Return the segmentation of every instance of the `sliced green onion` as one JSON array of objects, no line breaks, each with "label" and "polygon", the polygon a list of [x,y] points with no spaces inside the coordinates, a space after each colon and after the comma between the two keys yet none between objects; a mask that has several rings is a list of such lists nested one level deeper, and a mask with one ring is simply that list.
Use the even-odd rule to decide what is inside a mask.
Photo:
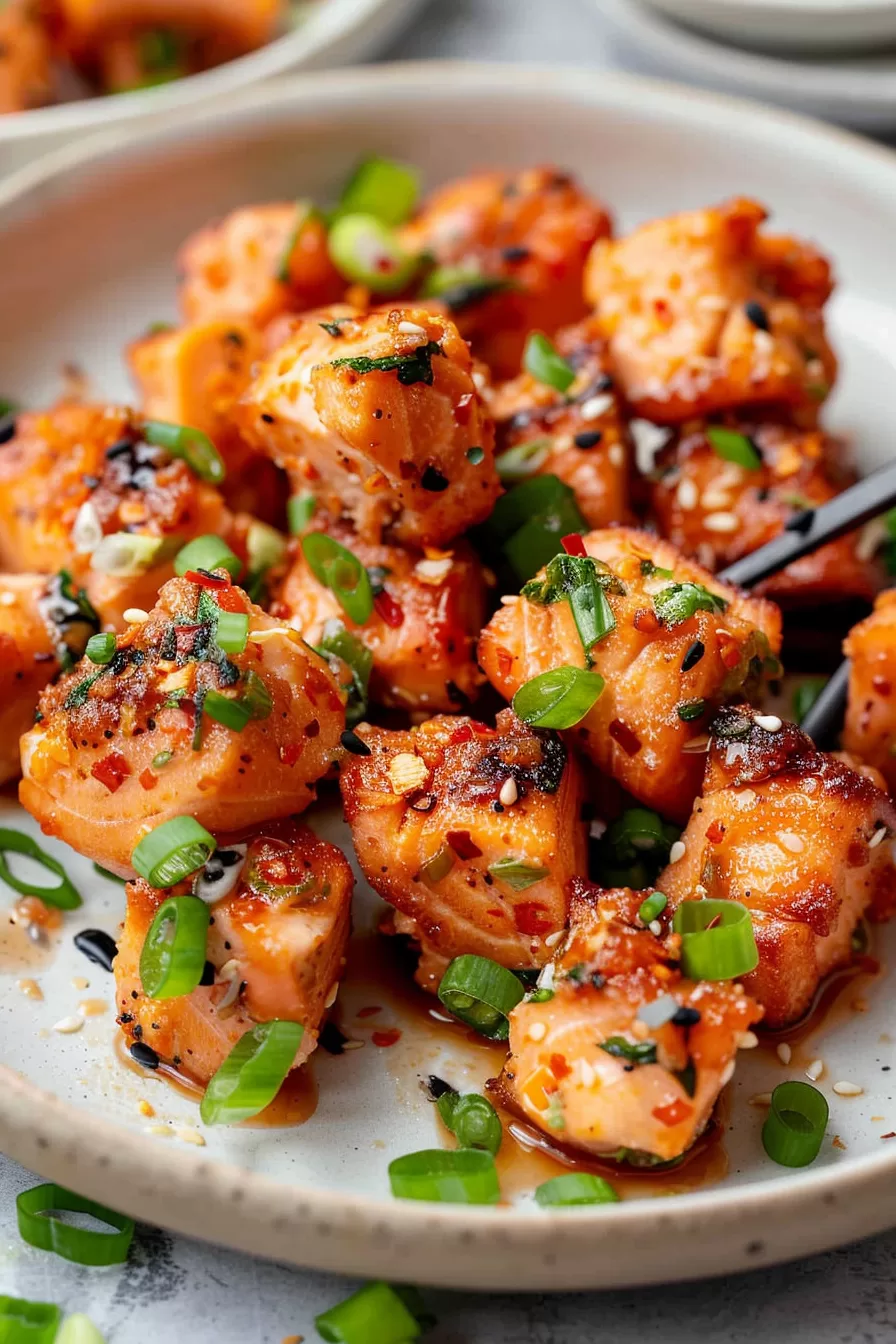
[{"label": "sliced green onion", "polygon": [[669,847],[662,818],[654,811],[640,807],[626,809],[608,829],[606,836],[606,843],[616,861],[623,863],[631,862],[642,854],[657,851],[667,851]]},{"label": "sliced green onion", "polygon": [[240,653],[244,651],[247,643],[249,627],[249,614],[244,612],[232,612],[222,610],[217,619],[215,636],[218,647],[226,653]]},{"label": "sliced green onion", "polygon": [[367,1284],[347,1299],[315,1318],[315,1327],[321,1338],[331,1344],[406,1344],[420,1337],[425,1326],[421,1319],[423,1304],[414,1290],[396,1289],[384,1282],[373,1282]]},{"label": "sliced green onion", "polygon": [[727,609],[728,601],[701,585],[689,582],[671,584],[652,597],[656,616],[669,628],[673,628],[694,616],[698,610],[722,613]]},{"label": "sliced green onion", "polygon": [[406,288],[419,266],[419,259],[405,251],[395,231],[371,214],[346,214],[337,219],[331,227],[328,237],[328,248],[331,260],[341,275],[351,282],[362,284],[374,294],[393,294]]},{"label": "sliced green onion", "polygon": [[136,872],[156,889],[163,889],[174,885],[205,865],[217,846],[214,837],[192,817],[177,817],[162,823],[143,837],[133,851],[131,861]]},{"label": "sliced green onion", "polygon": [[35,1302],[0,1294],[0,1344],[56,1344],[58,1327],[62,1316],[60,1308],[53,1304]]},{"label": "sliced green onion", "polygon": [[[525,480],[500,497],[486,523],[487,534],[495,544],[501,545],[507,541],[533,517],[557,511],[573,494],[570,488],[555,475],[548,473]],[[560,550],[559,540],[553,554]]]},{"label": "sliced green onion", "polygon": [[96,634],[90,637],[86,646],[86,655],[93,663],[103,665],[110,662],[116,651],[116,638],[114,634],[109,632]]},{"label": "sliced green onion", "polygon": [[815,703],[827,683],[827,677],[811,677],[801,682],[796,688],[793,694],[792,703],[793,716],[796,723],[800,724]]},{"label": "sliced green onion", "polygon": [[435,886],[451,872],[456,862],[456,857],[450,846],[446,844],[441,846],[431,858],[424,862],[420,870],[420,878],[429,887]]},{"label": "sliced green onion", "polygon": [[500,479],[505,485],[516,483],[536,474],[547,459],[551,450],[551,441],[546,438],[539,438],[518,445],[505,451],[495,458],[495,465]]},{"label": "sliced green onion", "polygon": [[593,1174],[585,1172],[570,1172],[551,1179],[536,1187],[534,1194],[536,1202],[542,1207],[548,1208],[598,1204],[618,1202],[620,1197],[606,1180]]},{"label": "sliced green onion", "polygon": [[287,504],[287,514],[288,524],[291,535],[298,536],[304,532],[314,516],[317,506],[317,500],[313,494],[307,492],[289,497]]},{"label": "sliced green onion", "polygon": [[318,581],[331,590],[348,617],[357,625],[363,625],[373,612],[373,595],[369,577],[366,569],[353,553],[322,532],[312,532],[303,537],[300,544],[307,563]]},{"label": "sliced green onion", "polygon": [[453,1150],[424,1150],[395,1159],[388,1167],[392,1193],[396,1198],[467,1204],[496,1204],[500,1198],[500,1189],[493,1156],[483,1149],[461,1149]]},{"label": "sliced green onion", "polygon": [[682,971],[689,979],[715,981],[733,979],[747,974],[758,965],[759,959],[749,910],[739,902],[713,899],[682,901],[673,915],[673,930],[682,935],[681,954]]},{"label": "sliced green onion", "polygon": [[215,690],[210,690],[205,693],[202,707],[204,712],[215,721],[236,732],[242,732],[252,717],[250,710],[241,699],[229,696]]},{"label": "sliced green onion", "polygon": [[95,571],[114,577],[137,577],[146,573],[163,558],[170,546],[165,538],[134,533],[116,532],[104,536],[90,556],[90,567]]},{"label": "sliced green onion", "polygon": [[241,698],[242,705],[248,710],[250,719],[261,720],[270,716],[273,706],[273,702],[270,692],[261,677],[254,670],[250,669],[244,674],[243,683],[244,688]]},{"label": "sliced green onion", "polygon": [[680,703],[677,707],[677,713],[679,718],[684,722],[692,722],[699,718],[706,712],[707,706],[707,702],[704,698]]},{"label": "sliced green onion", "polygon": [[179,551],[174,560],[175,573],[180,577],[191,571],[204,570],[210,572],[220,568],[224,568],[233,579],[237,578],[243,568],[242,563],[222,538],[214,534],[206,534],[193,539]]},{"label": "sliced green onion", "polygon": [[481,1034],[495,1040],[507,1040],[510,1013],[524,997],[525,989],[519,978],[504,967],[489,959],[470,954],[466,954],[452,960],[445,972],[438,988],[438,997],[448,1011]]},{"label": "sliced green onion", "polygon": [[[127,1258],[134,1232],[133,1220],[54,1184],[43,1184],[19,1194],[16,1201],[19,1232],[24,1241],[37,1248],[49,1251],[78,1264],[88,1266],[104,1266],[123,1263]],[[54,1210],[87,1214],[116,1230],[106,1233],[77,1227],[51,1216]]]},{"label": "sliced green onion", "polygon": [[302,1024],[282,1019],[259,1024],[243,1035],[209,1082],[200,1107],[200,1115],[205,1124],[232,1124],[255,1116],[273,1101],[294,1063],[304,1032]]},{"label": "sliced green onion", "polygon": [[328,661],[332,658],[339,659],[349,670],[351,681],[342,687],[348,691],[348,702],[346,708],[346,722],[350,726],[362,720],[367,713],[369,680],[373,664],[373,653],[358,637],[347,631],[343,623],[337,619],[325,622],[320,641],[316,648]]},{"label": "sliced green onion", "polygon": [[750,438],[742,433],[720,426],[709,426],[706,431],[706,436],[713,449],[719,457],[736,464],[750,471],[759,470],[763,464],[761,455]]},{"label": "sliced green onion", "polygon": [[512,700],[512,708],[519,719],[530,726],[562,730],[573,727],[586,717],[604,689],[604,680],[598,673],[564,664],[532,678],[517,691]]},{"label": "sliced green onion", "polygon": [[110,881],[112,881],[123,885],[127,883],[128,879],[123,877],[104,868],[97,863],[93,863],[92,866],[95,872]]},{"label": "sliced green onion", "polygon": [[174,753],[171,750],[165,749],[156,754],[152,759],[151,766],[154,769],[160,769],[165,767],[173,758]]},{"label": "sliced green onion", "polygon": [[516,891],[522,891],[550,876],[550,869],[538,865],[528,864],[522,860],[508,856],[489,865],[488,872],[494,877],[504,882]]},{"label": "sliced green onion", "polygon": [[794,1168],[809,1165],[818,1156],[825,1134],[829,1116],[829,1108],[825,1097],[818,1089],[804,1082],[794,1080],[779,1084],[773,1090],[769,1109],[762,1131],[762,1140],[766,1153],[778,1164]]},{"label": "sliced green onion", "polygon": [[[27,834],[10,828],[0,828],[0,878],[10,887],[21,894],[37,896],[47,904],[63,909],[74,909],[80,907],[82,900],[78,892],[68,877],[62,864],[46,852]],[[7,853],[20,853],[34,860],[61,879],[57,886],[48,886],[29,882],[13,875],[6,860]]]},{"label": "sliced green onion", "polygon": [[607,567],[588,556],[570,555],[562,552],[552,557],[546,566],[543,579],[535,579],[524,585],[521,595],[528,600],[547,605],[564,598],[569,604],[583,648],[590,665],[591,648],[616,628],[615,616],[606,594],[608,589],[618,592],[624,591],[620,582]]},{"label": "sliced green onion", "polygon": [[221,483],[227,474],[224,463],[211,439],[204,432],[191,427],[147,419],[143,424],[143,435],[146,442],[165,449],[171,457],[182,459],[199,478],[215,484]]},{"label": "sliced green onion", "polygon": [[75,1314],[66,1318],[56,1338],[55,1344],[105,1344],[104,1337],[89,1318],[82,1314]]},{"label": "sliced green onion", "polygon": [[159,906],[145,939],[140,957],[140,976],[144,993],[154,999],[170,999],[189,994],[199,985],[205,967],[209,909],[207,903],[195,896],[185,895],[167,899]]},{"label": "sliced green onion", "polygon": [[437,1108],[444,1124],[456,1137],[461,1148],[480,1148],[496,1156],[503,1138],[503,1128],[497,1111],[485,1097],[475,1093],[461,1095],[452,1090],[441,1094],[437,1102]]},{"label": "sliced green onion", "polygon": [[523,360],[524,369],[537,381],[549,386],[561,393],[565,393],[575,380],[576,374],[569,362],[560,356],[549,339],[541,333],[535,331],[529,335],[524,351]]},{"label": "sliced green onion", "polygon": [[576,504],[574,492],[554,474],[546,473],[522,481],[499,499],[484,527],[485,536],[495,548],[501,548],[521,582],[525,582],[560,551],[562,538],[570,533],[587,531],[587,526]]},{"label": "sliced green onion", "polygon": [[620,1035],[613,1035],[600,1043],[600,1048],[611,1056],[623,1059],[634,1065],[644,1065],[657,1063],[657,1047],[655,1041],[641,1041],[633,1042]]},{"label": "sliced green onion", "polygon": [[518,284],[505,276],[488,275],[468,265],[449,265],[434,268],[426,278],[421,291],[423,297],[438,297],[452,314],[460,312],[494,294],[517,289]]},{"label": "sliced green onion", "polygon": [[419,179],[415,170],[393,160],[372,155],[359,164],[346,184],[336,209],[336,215],[359,214],[373,216],[387,225],[396,226],[405,222],[413,212],[419,192]]},{"label": "sliced green onion", "polygon": [[648,925],[658,918],[664,911],[668,903],[668,898],[661,892],[654,892],[641,903],[638,912],[638,917],[644,925]]},{"label": "sliced green onion", "polygon": [[309,201],[297,201],[296,206],[296,217],[292,228],[288,236],[276,270],[276,278],[281,284],[288,285],[291,279],[290,268],[292,257],[301,235],[305,227],[314,216],[318,213]]},{"label": "sliced green onion", "polygon": [[286,553],[288,544],[282,533],[265,523],[255,520],[249,526],[246,537],[246,547],[249,575],[256,580],[262,578],[269,570],[281,562]]}]

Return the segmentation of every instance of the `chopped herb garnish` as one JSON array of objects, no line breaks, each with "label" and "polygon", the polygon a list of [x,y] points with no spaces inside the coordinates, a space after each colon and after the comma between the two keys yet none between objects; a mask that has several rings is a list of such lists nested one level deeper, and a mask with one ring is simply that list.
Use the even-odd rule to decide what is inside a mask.
[{"label": "chopped herb garnish", "polygon": [[288,237],[276,271],[276,279],[282,284],[290,284],[290,265],[293,254],[304,229],[313,217],[318,213],[308,201],[299,201],[296,206],[296,219]]},{"label": "chopped herb garnish", "polygon": [[337,677],[341,670],[340,663],[349,670],[350,678],[348,683],[342,682],[342,688],[348,692],[348,702],[346,708],[346,722],[351,725],[363,719],[367,711],[369,679],[373,663],[373,653],[359,638],[349,632],[341,621],[333,619],[324,625],[321,639],[315,650],[329,662],[334,673]]},{"label": "chopped herb garnish", "polygon": [[589,666],[592,662],[591,651],[595,644],[608,635],[616,626],[615,617],[607,597],[607,592],[624,593],[623,586],[608,566],[587,556],[577,556],[561,553],[553,557],[546,566],[543,579],[535,579],[524,585],[521,596],[540,605],[549,605],[564,598],[569,603]]},{"label": "chopped herb garnish", "polygon": [[512,857],[506,857],[488,866],[488,872],[494,877],[504,882],[516,891],[522,891],[550,876],[550,870],[539,865],[533,865]]},{"label": "chopped herb garnish", "polygon": [[706,431],[707,438],[716,454],[723,459],[736,464],[750,471],[759,470],[763,464],[762,456],[752,439],[742,433],[720,426],[709,426]]},{"label": "chopped herb garnish", "polygon": [[727,600],[711,592],[702,585],[690,582],[672,584],[654,596],[653,601],[657,617],[669,628],[673,628],[694,616],[699,609],[722,614],[727,608],[728,604]]},{"label": "chopped herb garnish", "polygon": [[602,1042],[600,1048],[612,1056],[625,1059],[629,1063],[641,1065],[657,1063],[657,1050],[656,1043],[651,1041],[630,1042],[621,1036],[613,1036]]},{"label": "chopped herb garnish", "polygon": [[318,323],[322,328],[335,338],[341,337],[341,329],[344,324],[355,320],[351,317],[344,317],[325,322]]},{"label": "chopped herb garnish", "polygon": [[697,1078],[695,1065],[693,1059],[689,1057],[687,1063],[683,1069],[673,1073],[688,1096],[692,1098],[695,1094]]},{"label": "chopped herb garnish", "polygon": [[656,566],[650,559],[642,559],[640,565],[640,571],[642,576],[646,578],[654,577],[671,579],[674,571]]},{"label": "chopped herb garnish", "polygon": [[698,699],[679,704],[677,708],[678,717],[683,721],[690,722],[697,719],[706,711],[707,703],[705,699]]},{"label": "chopped herb garnish", "polygon": [[331,362],[332,367],[346,367],[359,374],[364,375],[378,371],[386,372],[395,371],[399,382],[406,387],[421,382],[427,385],[432,385],[434,378],[432,360],[434,356],[444,354],[438,342],[430,341],[406,355],[395,355],[372,358],[364,356],[342,358]]},{"label": "chopped herb garnish", "polygon": [[430,273],[423,288],[423,297],[438,297],[452,313],[460,312],[494,294],[516,289],[517,285],[506,277],[488,276],[466,267],[437,267]]}]

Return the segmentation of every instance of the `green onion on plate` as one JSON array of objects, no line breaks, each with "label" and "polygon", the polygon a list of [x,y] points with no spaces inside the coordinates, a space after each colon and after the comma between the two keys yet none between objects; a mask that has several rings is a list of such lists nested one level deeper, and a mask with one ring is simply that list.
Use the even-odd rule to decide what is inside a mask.
[{"label": "green onion on plate", "polygon": [[294,1063],[304,1032],[302,1023],[275,1019],[255,1026],[241,1037],[209,1082],[200,1107],[201,1120],[207,1125],[234,1124],[256,1115],[273,1101]]},{"label": "green onion on plate", "polygon": [[332,225],[328,238],[328,247],[331,259],[339,273],[350,282],[361,284],[375,294],[394,294],[406,287],[419,267],[419,258],[406,252],[394,230],[371,213],[342,214]]},{"label": "green onion on plate", "polygon": [[494,1205],[501,1198],[497,1172],[492,1154],[481,1149],[462,1148],[454,1150],[434,1149],[412,1153],[393,1160],[389,1166],[389,1176],[392,1193],[396,1198],[451,1203]]},{"label": "green onion on plate", "polygon": [[226,470],[224,463],[211,439],[204,432],[194,428],[155,420],[145,420],[141,431],[146,442],[165,449],[171,457],[184,460],[197,477],[213,484],[219,484],[225,478]]},{"label": "green onion on plate", "polygon": [[537,381],[549,386],[561,393],[565,393],[575,380],[575,371],[568,361],[559,355],[551,341],[543,333],[533,332],[528,336],[523,357],[523,365],[527,372]]},{"label": "green onion on plate", "polygon": [[610,1184],[604,1179],[588,1172],[570,1172],[555,1177],[539,1185],[534,1192],[535,1200],[541,1207],[548,1208],[568,1207],[619,1202],[619,1196]]},{"label": "green onion on plate", "polygon": [[[127,1258],[134,1232],[133,1220],[55,1184],[43,1184],[18,1194],[16,1202],[18,1226],[21,1237],[29,1244],[84,1266],[105,1266],[123,1263]],[[53,1216],[54,1211],[74,1212],[89,1215],[114,1230],[107,1233],[75,1226]]]},{"label": "green onion on plate", "polygon": [[373,594],[368,573],[364,566],[352,552],[322,532],[312,532],[302,538],[301,547],[308,565],[319,582],[331,590],[347,616],[357,625],[363,625],[373,612]]},{"label": "green onion on plate", "polygon": [[214,534],[204,534],[188,542],[177,554],[174,559],[174,571],[179,576],[183,576],[189,571],[205,570],[211,572],[220,568],[224,568],[233,579],[237,578],[243,568],[242,563],[222,538]]},{"label": "green onion on plate", "polygon": [[825,1134],[829,1116],[828,1102],[819,1090],[807,1083],[793,1079],[780,1084],[773,1090],[770,1106],[762,1131],[762,1140],[766,1153],[778,1164],[790,1167],[802,1167],[810,1164],[818,1156]]},{"label": "green onion on plate", "polygon": [[106,632],[93,635],[89,639],[86,646],[86,656],[95,664],[104,665],[110,662],[116,651],[116,638],[114,633]]},{"label": "green onion on plate", "polygon": [[520,979],[506,968],[487,958],[470,954],[466,954],[454,959],[445,971],[438,989],[438,997],[450,1013],[483,1035],[495,1040],[507,1040],[509,1027],[508,1020],[511,1012],[524,997],[525,989]]},{"label": "green onion on plate", "polygon": [[390,226],[396,226],[405,222],[413,212],[419,194],[419,179],[415,170],[394,160],[372,155],[361,162],[348,180],[336,208],[335,215],[360,214],[372,216]]},{"label": "green onion on plate", "polygon": [[54,1304],[32,1301],[0,1294],[0,1344],[55,1344],[59,1325],[62,1315],[60,1308]]},{"label": "green onion on plate", "polygon": [[[0,828],[0,878],[10,887],[21,894],[36,896],[49,905],[68,910],[77,908],[83,903],[80,895],[68,877],[62,864],[43,850],[31,836],[11,828]],[[30,882],[13,874],[7,862],[7,853],[22,854],[35,861],[60,878],[58,885],[50,886]]]},{"label": "green onion on plate", "polygon": [[440,1096],[437,1102],[437,1108],[444,1124],[456,1137],[461,1148],[473,1148],[482,1149],[496,1156],[503,1138],[503,1128],[497,1111],[486,1098],[476,1093],[462,1094],[450,1089]]},{"label": "green onion on plate", "polygon": [[319,1336],[330,1344],[406,1344],[420,1337],[432,1321],[426,1318],[422,1301],[414,1289],[396,1288],[382,1281],[368,1283],[351,1296],[317,1317],[314,1323]]}]

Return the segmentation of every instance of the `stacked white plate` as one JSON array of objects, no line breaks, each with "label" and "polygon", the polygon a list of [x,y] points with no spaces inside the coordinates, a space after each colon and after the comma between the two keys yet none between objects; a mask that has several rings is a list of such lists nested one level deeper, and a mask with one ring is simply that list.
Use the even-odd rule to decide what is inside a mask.
[{"label": "stacked white plate", "polygon": [[871,132],[896,131],[896,0],[589,0],[609,24],[624,54],[636,55],[638,66],[706,87],[762,99]]}]

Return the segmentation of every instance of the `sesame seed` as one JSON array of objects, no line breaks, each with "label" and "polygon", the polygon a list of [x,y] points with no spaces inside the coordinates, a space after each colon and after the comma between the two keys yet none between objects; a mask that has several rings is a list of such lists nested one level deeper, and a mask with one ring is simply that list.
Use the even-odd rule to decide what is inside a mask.
[{"label": "sesame seed", "polygon": [[405,320],[399,322],[398,327],[398,333],[405,334],[425,339],[427,335],[426,330],[418,324]]},{"label": "sesame seed", "polygon": [[701,507],[708,510],[728,509],[731,502],[730,494],[727,490],[717,487],[711,487],[704,491],[700,498]]},{"label": "sesame seed", "polygon": [[85,1018],[76,1014],[62,1019],[55,1024],[52,1029],[59,1034],[73,1034],[81,1030],[84,1025]]},{"label": "sesame seed", "polygon": [[587,1060],[581,1059],[579,1062],[579,1070],[582,1085],[586,1088],[590,1088],[594,1085],[596,1078],[595,1070]]},{"label": "sesame seed", "polygon": [[662,927],[659,920],[655,919],[648,924],[648,929],[654,936],[659,937],[662,932]]},{"label": "sesame seed", "polygon": [[511,776],[505,781],[500,790],[499,795],[499,800],[505,807],[513,805],[518,799],[518,789],[515,779]]},{"label": "sesame seed", "polygon": [[685,842],[678,840],[672,844],[670,849],[669,858],[670,863],[678,862],[686,854],[686,847]]},{"label": "sesame seed", "polygon": [[590,398],[582,404],[580,413],[583,420],[588,421],[598,419],[613,407],[613,396],[605,393]]},{"label": "sesame seed", "polygon": [[342,1051],[357,1050],[364,1047],[364,1042],[355,1040],[347,1040],[342,1043]]},{"label": "sesame seed", "polygon": [[872,835],[868,843],[870,849],[876,848],[883,840],[887,833],[887,827],[881,827]]},{"label": "sesame seed", "polygon": [[547,1027],[545,1023],[541,1022],[535,1022],[529,1028],[527,1033],[528,1039],[537,1043],[544,1039],[547,1033]]},{"label": "sesame seed", "polygon": [[174,1131],[169,1125],[163,1124],[144,1126],[144,1132],[155,1136],[168,1138],[174,1136]]},{"label": "sesame seed", "polygon": [[103,538],[103,529],[95,505],[89,500],[83,503],[78,511],[73,524],[71,535],[77,554],[91,554],[98,546]]},{"label": "sesame seed", "polygon": [[611,465],[617,468],[621,468],[625,465],[626,457],[625,451],[622,445],[618,443],[614,443],[609,447],[607,455],[608,459]]},{"label": "sesame seed", "polygon": [[747,1030],[740,1033],[735,1041],[739,1049],[751,1049],[758,1046],[758,1037],[753,1031]]},{"label": "sesame seed", "polygon": [[684,478],[679,485],[676,494],[677,502],[682,509],[690,510],[696,507],[699,499],[697,488],[693,481],[688,478]]},{"label": "sesame seed", "polygon": [[749,1098],[749,1104],[758,1107],[766,1107],[770,1106],[772,1097],[771,1091],[755,1094]]},{"label": "sesame seed", "polygon": [[148,618],[148,612],[140,608],[132,607],[125,610],[123,614],[126,622],[136,624],[145,622]]},{"label": "sesame seed", "polygon": [[200,1132],[192,1128],[186,1127],[177,1127],[173,1132],[175,1137],[186,1143],[201,1147],[206,1146],[206,1140]]},{"label": "sesame seed", "polygon": [[758,352],[769,353],[774,350],[774,340],[769,332],[759,329],[755,329],[753,337],[753,343]]},{"label": "sesame seed", "polygon": [[544,943],[546,947],[552,948],[560,942],[564,936],[566,930],[559,930],[544,937]]},{"label": "sesame seed", "polygon": [[863,1094],[864,1088],[857,1084],[846,1081],[839,1081],[833,1085],[833,1090],[837,1095],[847,1097],[853,1097]]},{"label": "sesame seed", "polygon": [[735,1062],[732,1058],[725,1066],[720,1076],[720,1086],[723,1087],[730,1081],[734,1074],[735,1070]]},{"label": "sesame seed", "polygon": [[789,851],[796,854],[801,853],[805,850],[805,843],[802,838],[791,832],[779,832],[778,839],[781,845]]},{"label": "sesame seed", "polygon": [[792,1048],[788,1043],[782,1042],[776,1048],[776,1054],[782,1064],[786,1066],[790,1064],[792,1057]]},{"label": "sesame seed", "polygon": [[783,725],[782,721],[778,716],[772,715],[754,715],[754,722],[758,727],[770,733],[774,733],[780,731]]},{"label": "sesame seed", "polygon": [[325,1000],[325,1008],[329,1009],[335,1002],[340,988],[338,980],[332,986]]},{"label": "sesame seed", "polygon": [[703,520],[704,527],[711,532],[720,533],[727,533],[736,531],[739,525],[738,516],[730,512],[715,512],[705,516]]},{"label": "sesame seed", "polygon": [[817,1081],[823,1073],[825,1068],[823,1060],[819,1058],[812,1061],[807,1067],[805,1071],[806,1077],[813,1081]]}]

